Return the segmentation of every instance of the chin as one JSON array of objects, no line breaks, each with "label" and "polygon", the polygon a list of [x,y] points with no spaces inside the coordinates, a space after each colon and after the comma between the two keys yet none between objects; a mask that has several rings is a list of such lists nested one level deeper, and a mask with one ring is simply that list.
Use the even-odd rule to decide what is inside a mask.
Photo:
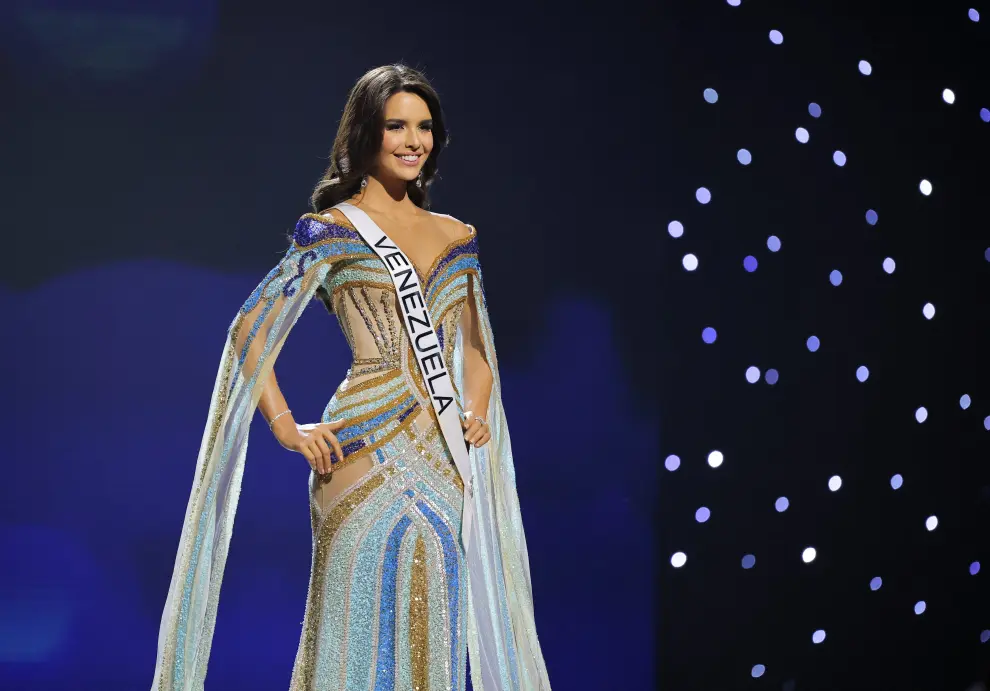
[{"label": "chin", "polygon": [[419,174],[419,171],[400,170],[396,172],[396,177],[403,180],[407,182],[411,182],[415,180]]}]

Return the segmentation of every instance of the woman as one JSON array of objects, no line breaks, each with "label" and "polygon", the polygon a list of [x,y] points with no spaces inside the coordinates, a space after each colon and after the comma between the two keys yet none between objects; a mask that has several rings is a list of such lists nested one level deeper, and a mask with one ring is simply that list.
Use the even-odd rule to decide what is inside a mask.
[{"label": "woman", "polygon": [[[257,406],[282,446],[303,455],[310,466],[313,561],[303,629],[290,686],[293,691],[464,689],[468,652],[476,691],[548,691],[550,687],[535,629],[527,551],[515,487],[512,453],[501,400],[498,369],[478,264],[476,230],[451,217],[430,212],[428,191],[447,137],[438,96],[422,74],[401,64],[369,70],[351,90],[332,150],[330,166],[311,197],[314,212],[299,219],[288,252],[249,297],[229,328],[160,631],[154,689],[200,689],[204,684],[221,580],[241,482],[251,416]],[[291,326],[314,294],[338,320],[352,350],[353,362],[318,424],[296,424],[272,368]]]}]

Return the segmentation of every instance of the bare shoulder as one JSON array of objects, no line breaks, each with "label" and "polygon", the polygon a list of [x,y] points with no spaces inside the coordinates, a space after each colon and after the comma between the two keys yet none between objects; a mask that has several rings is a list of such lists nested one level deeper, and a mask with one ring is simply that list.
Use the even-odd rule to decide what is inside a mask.
[{"label": "bare shoulder", "polygon": [[338,209],[334,208],[330,208],[320,212],[320,215],[331,220],[339,225],[350,227],[352,225],[348,218]]},{"label": "bare shoulder", "polygon": [[431,211],[430,213],[433,218],[444,231],[448,238],[452,241],[460,240],[468,237],[476,233],[474,226],[465,223],[449,215]]}]

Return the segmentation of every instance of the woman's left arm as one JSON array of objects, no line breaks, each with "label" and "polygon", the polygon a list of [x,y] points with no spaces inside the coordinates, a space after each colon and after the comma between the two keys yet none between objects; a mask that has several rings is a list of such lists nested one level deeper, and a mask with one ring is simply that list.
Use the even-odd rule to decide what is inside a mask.
[{"label": "woman's left arm", "polygon": [[468,283],[468,292],[466,304],[461,316],[460,325],[464,340],[464,408],[467,418],[461,422],[465,430],[465,440],[477,447],[484,445],[490,438],[490,429],[488,424],[482,424],[473,418],[478,416],[487,421],[488,406],[493,384],[493,376],[485,355],[485,348],[480,331],[479,318],[475,302],[476,275],[470,275]]}]

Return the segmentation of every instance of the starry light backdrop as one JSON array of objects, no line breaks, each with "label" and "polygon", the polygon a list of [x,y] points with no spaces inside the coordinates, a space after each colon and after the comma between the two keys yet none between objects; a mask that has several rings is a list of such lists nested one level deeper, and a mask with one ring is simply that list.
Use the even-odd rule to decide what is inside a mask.
[{"label": "starry light backdrop", "polygon": [[665,336],[663,370],[661,516],[661,677],[667,689],[965,689],[986,679],[990,659],[988,590],[990,507],[990,208],[990,79],[990,10],[959,3],[801,3],[707,0],[682,8],[662,32],[669,60],[678,66],[672,95],[676,105],[666,218],[657,220],[664,268],[657,308]]}]

